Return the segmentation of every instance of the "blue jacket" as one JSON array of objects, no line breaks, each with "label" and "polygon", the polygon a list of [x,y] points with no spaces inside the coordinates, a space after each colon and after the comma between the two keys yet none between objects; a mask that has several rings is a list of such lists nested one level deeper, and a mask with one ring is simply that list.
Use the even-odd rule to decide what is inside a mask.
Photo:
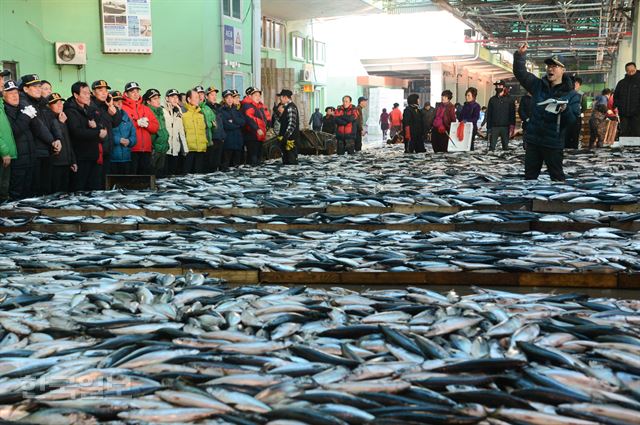
[{"label": "blue jacket", "polygon": [[213,110],[216,116],[216,127],[212,131],[212,140],[224,140],[226,136],[222,119],[220,112],[223,106],[219,104],[212,105],[207,102],[207,103]]},{"label": "blue jacket", "polygon": [[[122,116],[122,120],[119,126],[113,128],[113,148],[111,152],[111,162],[119,163],[131,161],[131,149],[136,143],[136,130],[131,120],[128,115],[124,110],[119,110]],[[119,141],[123,138],[127,139],[131,142],[127,147],[122,146]]]},{"label": "blue jacket", "polygon": [[[514,55],[513,71],[516,78],[525,89],[532,95],[531,116],[524,137],[525,143],[555,149],[563,149],[566,131],[569,126],[577,121],[581,111],[580,107],[581,97],[575,90],[571,78],[565,73],[561,84],[552,87],[546,76],[541,79],[527,71],[525,57],[516,51]],[[537,104],[551,98],[568,101],[566,109],[559,114],[547,112],[544,107]]]},{"label": "blue jacket", "polygon": [[245,118],[241,111],[238,110],[235,106],[229,107],[227,105],[223,105],[218,114],[222,119],[225,135],[223,150],[242,151],[244,144],[242,130],[245,124]]}]

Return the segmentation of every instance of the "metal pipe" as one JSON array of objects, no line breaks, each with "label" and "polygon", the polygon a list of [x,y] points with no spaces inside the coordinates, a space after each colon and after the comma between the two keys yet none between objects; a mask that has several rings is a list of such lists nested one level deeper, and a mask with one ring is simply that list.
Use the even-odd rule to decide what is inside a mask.
[{"label": "metal pipe", "polygon": [[433,64],[438,63],[456,63],[472,61],[477,60],[479,56],[480,50],[480,46],[476,44],[475,52],[474,56],[469,58],[451,59],[446,59],[431,61],[423,61],[401,62],[373,63],[368,65],[363,63],[362,65],[366,68],[368,66],[374,67],[379,66],[411,65]]},{"label": "metal pipe", "polygon": [[223,1],[220,1],[219,4],[220,29],[220,34],[221,38],[220,43],[220,69],[221,77],[220,84],[224,89],[225,71],[225,67],[224,63],[225,59],[224,48],[224,16]]},{"label": "metal pipe", "polygon": [[[590,33],[588,34],[572,35],[540,36],[526,38],[526,37],[491,38],[482,40],[477,40],[465,39],[465,43],[489,43],[529,41],[551,41],[555,40],[576,39],[596,39],[600,37],[598,33]],[[632,32],[628,32],[621,33],[625,36],[630,36]]]}]

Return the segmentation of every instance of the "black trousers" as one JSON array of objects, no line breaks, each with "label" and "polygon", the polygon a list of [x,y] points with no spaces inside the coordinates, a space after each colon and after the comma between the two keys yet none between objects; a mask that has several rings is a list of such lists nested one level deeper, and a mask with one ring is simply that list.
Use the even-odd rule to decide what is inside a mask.
[{"label": "black trousers", "polygon": [[530,180],[534,180],[538,178],[542,168],[543,163],[546,164],[549,175],[553,181],[565,181],[565,175],[563,171],[563,149],[557,149],[544,147],[528,143],[526,147],[525,156],[525,179]]},{"label": "black trousers", "polygon": [[111,157],[110,152],[105,154],[103,151],[103,163],[101,169],[101,175],[102,187],[106,187],[106,176],[109,174],[116,174],[111,172]]},{"label": "black trousers", "polygon": [[418,138],[412,137],[412,138],[408,143],[408,145],[406,149],[408,154],[409,153],[422,153],[426,152],[425,143],[423,138]]},{"label": "black trousers", "polygon": [[93,160],[89,161],[81,160],[77,162],[78,172],[72,177],[71,187],[73,191],[81,191],[102,190],[105,188],[101,184],[101,171],[102,167]]},{"label": "black trousers", "polygon": [[209,173],[221,170],[222,158],[224,140],[213,140],[213,145],[207,148],[206,156],[206,160],[205,171]]},{"label": "black trousers", "polygon": [[431,135],[431,141],[434,152],[448,152],[449,136],[445,133],[440,133],[434,129]]},{"label": "black trousers", "polygon": [[184,174],[183,169],[184,171],[184,161],[185,157],[181,155],[175,156],[167,155],[167,175],[180,175]]},{"label": "black trousers", "polygon": [[509,127],[493,127],[491,130],[489,143],[490,145],[489,150],[493,152],[496,148],[499,137],[501,139],[502,149],[504,150],[508,150],[509,136]]},{"label": "black trousers", "polygon": [[358,152],[362,150],[363,133],[359,131],[358,131],[356,135],[355,144],[355,151]]},{"label": "black trousers", "polygon": [[51,187],[52,193],[65,192],[69,192],[71,175],[70,165],[60,165],[58,166],[53,166],[51,176]]},{"label": "black trousers", "polygon": [[350,154],[354,154],[355,152],[355,140],[353,139],[347,139],[345,140],[337,140],[337,153],[338,155],[342,155],[346,153]]},{"label": "black trousers", "polygon": [[43,157],[41,158],[37,158],[37,163],[34,169],[34,173],[32,181],[33,190],[33,194],[38,196],[52,193],[51,182],[52,165],[50,157]]},{"label": "black trousers", "polygon": [[620,126],[620,136],[627,137],[640,137],[640,114],[632,116],[621,117]]},{"label": "black trousers", "polygon": [[243,164],[243,158],[244,152],[241,150],[223,150],[222,157],[221,171],[227,171],[230,166],[237,166]]},{"label": "black trousers", "polygon": [[604,139],[599,131],[599,127],[601,122],[593,118],[589,120],[590,137],[589,142],[589,149],[593,149],[595,147],[599,148],[603,147]]},{"label": "black trousers", "polygon": [[297,165],[298,163],[297,155],[298,155],[297,149],[297,145],[294,144],[294,148],[290,150],[286,150],[286,141],[280,141],[280,146],[282,157],[283,165]]},{"label": "black trousers", "polygon": [[262,142],[255,140],[246,140],[245,142],[247,149],[247,163],[253,166],[259,165],[262,161]]},{"label": "black trousers", "polygon": [[184,163],[184,172],[187,174],[200,174],[204,173],[205,169],[205,162],[206,152],[189,152],[186,157]]},{"label": "black trousers", "polygon": [[131,169],[131,174],[142,175],[149,175],[153,173],[151,162],[151,152],[132,152]]},{"label": "black trousers", "polygon": [[110,174],[119,175],[127,175],[131,174],[131,162],[112,162],[110,165]]},{"label": "black trousers", "polygon": [[17,200],[27,198],[33,196],[32,186],[34,171],[37,165],[34,159],[33,165],[19,168],[12,165],[11,168],[10,173],[9,196],[11,200]]},{"label": "black trousers", "polygon": [[580,149],[580,135],[582,127],[582,121],[580,118],[568,128],[566,133],[565,148],[568,149]]}]

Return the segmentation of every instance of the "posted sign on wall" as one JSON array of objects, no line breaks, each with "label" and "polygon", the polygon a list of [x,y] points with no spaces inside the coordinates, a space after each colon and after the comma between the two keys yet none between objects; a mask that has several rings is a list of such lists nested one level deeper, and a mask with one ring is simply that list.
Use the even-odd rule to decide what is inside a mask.
[{"label": "posted sign on wall", "polygon": [[101,19],[103,39],[103,53],[152,53],[151,0],[101,0]]},{"label": "posted sign on wall", "polygon": [[224,25],[224,52],[227,53],[239,55],[242,54],[242,37],[241,30],[233,26],[229,25]]}]

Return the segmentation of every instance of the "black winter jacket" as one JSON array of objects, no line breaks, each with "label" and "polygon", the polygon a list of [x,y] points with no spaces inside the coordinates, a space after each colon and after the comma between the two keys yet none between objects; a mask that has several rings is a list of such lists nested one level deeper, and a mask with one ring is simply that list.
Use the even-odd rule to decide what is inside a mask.
[{"label": "black winter jacket", "polygon": [[[524,135],[524,141],[529,144],[556,149],[563,149],[565,140],[566,129],[576,122],[580,115],[580,96],[574,89],[574,85],[570,77],[565,74],[561,84],[552,87],[546,76],[541,79],[526,70],[525,56],[516,51],[514,55],[514,74],[520,83],[532,96],[532,102],[531,117]],[[559,100],[567,100],[568,104],[565,110],[558,115],[545,110],[545,105],[537,105],[551,98]]]},{"label": "black winter jacket", "polygon": [[522,122],[522,127],[525,131],[528,125],[528,121],[531,117],[532,111],[532,99],[530,95],[525,95],[521,97],[519,106],[518,113]]},{"label": "black winter jacket", "polygon": [[52,151],[52,143],[56,140],[61,140],[62,135],[57,128],[54,127],[47,113],[49,109],[44,99],[35,99],[23,92],[20,92],[20,98],[21,108],[30,105],[36,109],[37,113],[36,119],[40,122],[46,131],[41,132],[39,136],[36,136],[36,158],[45,158],[51,155]]},{"label": "black winter jacket", "polygon": [[499,96],[495,95],[490,98],[487,108],[485,119],[487,125],[487,129],[491,129],[495,127],[508,127],[515,124],[515,103],[513,97],[509,96]]},{"label": "black winter jacket", "polygon": [[[104,128],[109,132],[106,140],[113,140],[113,128],[118,127],[122,121],[122,113],[117,113],[111,117],[108,112],[108,105],[104,102],[99,101],[95,98],[92,98],[91,107],[95,110],[97,129]],[[103,155],[110,155],[112,148],[111,143],[103,143]]]},{"label": "black winter jacket", "polygon": [[11,161],[11,167],[18,168],[27,168],[35,166],[36,160],[36,138],[45,138],[48,132],[39,119],[35,118],[31,118],[20,111],[26,105],[12,106],[5,102],[4,108],[12,130],[16,144],[17,152],[17,159]]},{"label": "black winter jacket", "polygon": [[[67,127],[69,131],[72,146],[76,155],[77,161],[97,161],[99,157],[99,149],[98,145],[103,142],[99,137],[100,128],[97,117],[96,110],[90,106],[81,107],[76,101],[73,96],[65,102],[64,111],[67,116]],[[89,120],[95,120],[97,125],[96,129],[89,127]]]},{"label": "black winter jacket", "polygon": [[[402,122],[403,128],[403,135],[407,140],[418,141],[424,140],[426,133],[424,127],[424,123],[422,111],[417,105],[409,105],[404,109]],[[407,128],[409,128],[409,132],[407,132]]]},{"label": "black winter jacket", "polygon": [[69,134],[66,123],[61,123],[56,115],[49,109],[45,112],[45,116],[62,136],[60,139],[62,146],[62,148],[59,154],[51,156],[51,164],[54,166],[69,166],[76,163],[75,153],[71,144],[71,140]]},{"label": "black winter jacket", "polygon": [[627,76],[618,82],[614,94],[614,104],[618,109],[619,115],[623,117],[634,116],[640,114],[640,73],[636,73],[633,77]]}]

